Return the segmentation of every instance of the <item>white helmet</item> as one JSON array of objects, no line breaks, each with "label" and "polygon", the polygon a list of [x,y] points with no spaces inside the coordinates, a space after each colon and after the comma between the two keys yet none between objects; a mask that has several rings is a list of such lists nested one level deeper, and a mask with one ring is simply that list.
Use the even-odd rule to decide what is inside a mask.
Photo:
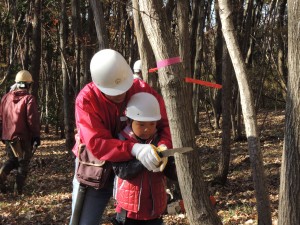
[{"label": "white helmet", "polygon": [[134,64],[133,69],[133,71],[138,73],[139,72],[142,70],[141,60],[137,60]]},{"label": "white helmet", "polygon": [[116,51],[111,49],[104,49],[96,53],[91,60],[90,67],[91,76],[93,81],[100,91],[107,95],[114,96],[119,95],[124,93],[132,86],[133,82],[133,75],[132,71],[130,67],[122,55]]},{"label": "white helmet", "polygon": [[20,82],[31,83],[33,82],[32,76],[29,71],[26,70],[22,70],[20,71],[16,74],[15,81],[16,83]]},{"label": "white helmet", "polygon": [[139,92],[141,93],[134,94],[130,99],[127,105],[126,112],[126,116],[130,118],[131,119],[139,121],[157,121],[161,119],[160,108],[158,100],[152,94],[144,92]]}]

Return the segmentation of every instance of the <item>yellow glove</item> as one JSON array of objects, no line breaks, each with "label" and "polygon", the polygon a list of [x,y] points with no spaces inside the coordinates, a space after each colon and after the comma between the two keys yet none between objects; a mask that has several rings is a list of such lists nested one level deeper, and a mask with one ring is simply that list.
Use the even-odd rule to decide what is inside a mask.
[{"label": "yellow glove", "polygon": [[[162,159],[161,157],[161,162],[159,167],[159,171],[162,172],[165,168],[167,164],[168,160],[168,159],[167,157],[163,157]],[[161,145],[156,148],[158,152],[163,152],[161,151],[167,150],[167,147],[165,145]]]}]

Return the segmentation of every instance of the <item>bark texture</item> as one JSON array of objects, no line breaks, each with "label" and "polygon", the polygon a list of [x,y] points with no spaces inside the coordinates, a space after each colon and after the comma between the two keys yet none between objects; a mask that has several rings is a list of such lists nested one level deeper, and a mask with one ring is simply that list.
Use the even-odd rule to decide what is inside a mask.
[{"label": "bark texture", "polygon": [[288,21],[288,60],[289,66],[288,85],[286,109],[285,140],[282,159],[280,187],[279,204],[279,225],[296,225],[300,224],[300,116],[300,69],[300,44],[299,46],[300,38],[300,24],[299,20],[300,12],[300,1],[296,1],[288,0],[288,12],[289,16]]}]

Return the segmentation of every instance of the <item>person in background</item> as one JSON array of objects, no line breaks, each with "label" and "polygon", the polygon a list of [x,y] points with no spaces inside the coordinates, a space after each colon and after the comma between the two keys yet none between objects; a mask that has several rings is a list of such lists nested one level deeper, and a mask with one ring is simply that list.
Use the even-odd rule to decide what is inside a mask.
[{"label": "person in background", "polygon": [[2,142],[5,143],[5,149],[8,159],[3,165],[0,170],[0,187],[2,192],[6,192],[6,178],[14,168],[17,171],[15,186],[15,192],[20,195],[22,194],[29,168],[29,164],[33,154],[33,150],[40,145],[40,120],[36,98],[29,93],[30,88],[33,81],[31,74],[26,70],[20,70],[15,77],[15,83],[7,94],[2,97],[0,108],[0,127]]},{"label": "person in background", "polygon": [[[81,143],[85,145],[87,150],[100,160],[104,160],[108,163],[113,162],[127,161],[136,158],[150,171],[156,171],[162,160],[157,154],[157,149],[149,144],[145,144],[135,143],[129,140],[118,140],[118,134],[126,125],[124,110],[131,96],[140,92],[147,92],[153,94],[157,99],[160,105],[161,119],[157,125],[157,132],[160,136],[160,140],[157,144],[158,146],[162,145],[168,148],[172,147],[171,140],[170,130],[163,98],[147,84],[141,80],[133,78],[132,70],[122,55],[116,51],[111,49],[103,49],[96,53],[91,60],[90,67],[92,82],[88,84],[81,90],[76,99],[75,108],[76,125],[78,133],[77,141],[73,149],[75,156],[78,156],[78,148]],[[81,210],[79,222],[80,225],[99,225],[104,210],[113,192],[114,173],[112,171],[111,178],[106,183],[104,188],[97,189],[87,186],[85,190],[83,205],[81,206]],[[76,178],[76,172],[73,180],[72,207],[71,223],[74,215],[77,197],[81,196],[79,191],[81,186],[77,179]],[[75,164],[76,170],[78,163],[78,158],[76,157]]]},{"label": "person in background", "polygon": [[[168,164],[168,158],[162,158],[161,165],[157,168],[157,172],[147,170],[138,159],[134,159],[123,162],[113,163],[113,168],[116,175],[115,184],[115,191],[114,195],[117,203],[116,207],[117,215],[115,224],[126,225],[163,225],[162,215],[165,211],[167,205],[166,178],[163,172],[165,168],[173,169],[173,174],[177,174],[173,159],[173,164]],[[129,140],[135,143],[148,144],[156,146],[161,137],[157,134],[157,124],[161,117],[159,104],[156,98],[152,95],[148,93],[143,92],[135,94],[131,97],[127,105],[126,111],[126,115],[128,119],[127,125],[123,131],[119,135],[119,140]],[[159,152],[167,148],[161,145],[158,149]]]},{"label": "person in background", "polygon": [[143,79],[142,72],[142,67],[141,60],[137,60],[134,64],[133,69],[134,73],[133,75],[134,79],[141,79],[141,80]]}]

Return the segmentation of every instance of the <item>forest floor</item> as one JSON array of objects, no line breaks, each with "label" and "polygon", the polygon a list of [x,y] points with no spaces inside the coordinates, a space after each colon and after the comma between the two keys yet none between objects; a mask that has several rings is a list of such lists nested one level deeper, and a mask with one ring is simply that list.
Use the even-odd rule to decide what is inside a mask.
[{"label": "forest floor", "polygon": [[[74,161],[70,154],[65,150],[64,145],[65,140],[61,140],[53,134],[46,134],[42,133],[42,144],[38,149],[31,163],[30,172],[25,190],[23,196],[14,196],[13,191],[14,172],[9,176],[8,181],[9,192],[5,194],[0,193],[0,225],[68,225],[71,211],[71,198]],[[251,224],[257,224],[256,201],[254,195],[254,190],[251,173],[249,157],[247,147],[247,143],[245,140],[241,142],[232,142],[231,149],[231,158],[230,169],[227,183],[223,186],[217,186],[209,187],[210,194],[214,196],[217,202],[215,208],[224,225]],[[264,111],[258,113],[258,126],[260,130],[261,148],[263,155],[264,165],[270,197],[273,225],[277,224],[278,195],[279,187],[281,158],[283,146],[284,111]],[[211,129],[209,125],[207,116],[201,112],[200,127],[201,133],[197,138],[197,142],[199,146],[204,147],[201,153],[202,166],[201,167],[206,181],[212,180],[216,173],[218,166],[218,160],[221,148],[221,131]],[[164,219],[167,225],[185,225],[189,224],[184,214],[172,215],[165,215]],[[110,225],[109,219],[115,215],[113,204],[112,202],[107,208],[103,220],[102,225]],[[1,143],[0,148],[0,166],[5,158],[4,147]]]}]

